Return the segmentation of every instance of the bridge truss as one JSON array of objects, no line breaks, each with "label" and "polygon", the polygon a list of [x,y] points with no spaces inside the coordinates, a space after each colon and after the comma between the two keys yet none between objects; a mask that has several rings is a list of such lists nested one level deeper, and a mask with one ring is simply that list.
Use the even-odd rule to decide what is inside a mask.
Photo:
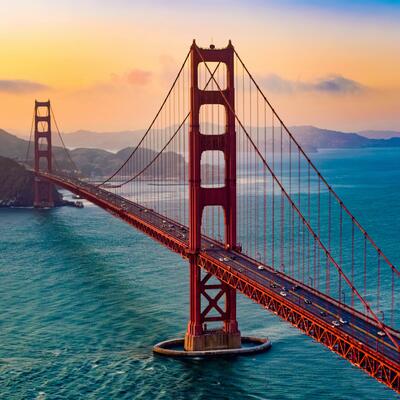
[{"label": "bridge truss", "polygon": [[[203,325],[224,322],[224,332],[237,332],[234,293],[238,291],[265,307],[393,389],[400,392],[399,271],[389,260],[323,176],[276,112],[231,43],[226,49],[201,49],[194,42],[172,85],[148,129],[121,166],[108,177],[92,180],[80,176],[76,165],[36,171],[37,177],[65,188],[89,200],[124,220],[179,254],[190,260],[192,271],[191,308],[190,323],[198,317],[196,336],[207,334],[215,329]],[[204,292],[206,284],[219,293],[214,297]],[[205,282],[201,282],[200,268],[206,272]],[[331,321],[340,319],[345,322],[335,327]],[[222,307],[218,303],[224,296],[228,299]],[[65,148],[69,160],[73,163],[70,152]],[[232,54],[231,60],[221,54]]]}]

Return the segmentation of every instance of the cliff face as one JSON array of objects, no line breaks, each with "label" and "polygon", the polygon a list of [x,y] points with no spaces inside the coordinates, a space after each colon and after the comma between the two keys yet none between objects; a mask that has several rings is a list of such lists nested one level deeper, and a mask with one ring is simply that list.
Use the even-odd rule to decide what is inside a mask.
[{"label": "cliff face", "polygon": [[[16,162],[10,159],[0,156],[0,207],[29,207],[33,206],[33,188],[34,176],[33,172],[27,170]],[[53,194],[56,207],[66,204],[55,188]]]}]

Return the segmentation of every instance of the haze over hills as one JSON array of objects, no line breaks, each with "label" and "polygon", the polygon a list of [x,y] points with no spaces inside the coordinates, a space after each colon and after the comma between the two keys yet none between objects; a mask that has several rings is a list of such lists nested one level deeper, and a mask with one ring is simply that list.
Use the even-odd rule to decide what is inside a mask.
[{"label": "haze over hills", "polygon": [[400,146],[400,136],[381,139],[372,138],[368,138],[358,133],[347,133],[325,129],[318,128],[311,126],[294,126],[289,128],[293,135],[306,151],[318,151],[318,149],[337,148],[353,148],[376,147],[396,147]]},{"label": "haze over hills", "polygon": [[[80,131],[75,133],[63,135],[64,140],[69,150],[69,157],[63,148],[57,145],[58,141],[54,139],[53,151],[54,159],[53,168],[63,173],[70,173],[86,177],[102,177],[109,176],[128,158],[134,147],[124,145],[133,143],[137,144],[143,132],[139,131],[133,131],[110,133],[100,133]],[[400,147],[400,136],[387,139],[371,139],[355,133],[346,133],[322,129],[310,126],[296,126],[289,129],[307,152],[314,152],[324,148],[354,148],[377,147]],[[29,204],[31,200],[31,184],[26,191],[23,183],[31,182],[33,175],[22,169],[17,171],[13,163],[4,159],[2,185],[8,187],[7,193],[3,187],[2,199],[4,204],[21,205]],[[164,179],[177,179],[181,170],[188,168],[181,154],[166,152],[159,157],[159,161],[150,167],[146,172],[146,176],[158,176]],[[26,159],[28,147],[28,141],[0,129],[0,155],[23,163]],[[151,161],[156,155],[155,151],[145,148],[138,148],[132,172],[139,171]],[[13,178],[19,185],[11,185],[10,180],[6,180],[7,173],[6,169],[12,166],[17,173]],[[204,179],[208,180],[212,173],[211,165],[205,164]],[[33,152],[32,143],[29,147],[28,164],[32,166]],[[267,128],[268,137],[267,142],[271,142],[272,132],[271,128]],[[275,139],[279,142],[279,130],[276,130]],[[71,157],[79,171],[74,168],[69,158]],[[110,146],[114,151],[106,150]],[[117,150],[116,146],[124,146]],[[52,136],[58,139],[57,135]]]},{"label": "haze over hills", "polygon": [[[302,145],[306,151],[314,152],[323,148],[342,148],[388,146],[398,146],[397,140],[389,140],[392,138],[400,138],[400,132],[394,131],[384,131],[370,130],[357,133],[351,133],[318,128],[313,126],[293,126],[288,129],[294,134],[296,138]],[[67,147],[72,149],[84,147],[85,148],[96,148],[116,152],[124,148],[136,146],[144,133],[144,130],[125,131],[113,132],[97,132],[82,130],[63,134],[64,141]],[[58,135],[54,135],[54,145],[61,145]],[[271,128],[267,128],[270,134]],[[383,140],[388,140],[388,142],[382,141]]]},{"label": "haze over hills", "polygon": [[[114,153],[103,149],[91,148],[79,148],[68,150],[69,158],[63,148],[53,144],[53,169],[61,171],[63,173],[72,173],[88,177],[102,177],[109,176],[121,166],[127,159],[133,150],[133,147],[127,147]],[[28,141],[17,137],[5,131],[0,129],[0,156],[2,156],[23,163],[28,159],[28,164],[32,167],[33,151],[33,145],[29,145],[29,153],[27,159]],[[182,155],[169,151],[165,151],[154,164],[145,171],[143,176],[157,176],[164,179],[176,179],[185,166],[185,161]],[[132,174],[140,171],[154,159],[157,153],[152,150],[144,148],[139,148],[136,153],[135,161],[132,166]],[[205,180],[211,175],[211,170],[209,165],[205,165]],[[70,158],[71,158],[79,171],[75,170]]]},{"label": "haze over hills", "polygon": [[[108,132],[96,132],[85,130],[77,130],[79,131],[63,134],[63,139],[68,148],[97,148],[115,152],[126,147],[136,146],[143,135],[145,131],[143,130]],[[57,145],[61,145],[58,135],[54,135],[54,143]]]},{"label": "haze over hills", "polygon": [[373,139],[389,139],[395,137],[400,137],[400,131],[384,130],[363,130],[365,131],[360,131],[359,134],[365,137]]},{"label": "haze over hills", "polygon": [[[132,131],[109,133],[101,133],[81,131],[70,134],[63,134],[64,141],[69,150],[70,156],[84,176],[107,176],[117,169],[126,159],[133,148],[132,143],[137,144],[144,131]],[[388,139],[371,139],[355,133],[346,133],[318,128],[311,126],[296,126],[289,128],[296,139],[308,153],[315,152],[321,149],[332,148],[396,147],[400,147],[400,137],[395,137]],[[20,161],[25,160],[28,146],[28,141],[17,137],[5,131],[0,129],[0,156],[6,157]],[[59,147],[58,135],[53,134],[54,139],[53,152],[57,161],[59,169],[71,170],[71,164],[63,148]],[[159,159],[174,157],[179,159],[172,163],[166,163],[170,165],[177,164],[176,171],[163,170],[161,174],[165,177],[173,177],[184,161],[180,155],[170,152],[166,152]],[[144,164],[155,156],[154,150],[140,149],[137,153]],[[271,128],[267,128],[267,143],[271,142],[272,132]],[[34,146],[30,146],[29,158],[32,160]],[[275,132],[275,140],[279,142],[278,128]],[[138,169],[144,165],[137,165]],[[113,151],[108,150],[111,146]],[[152,173],[150,168],[148,173]]]},{"label": "haze over hills", "polygon": [[[293,126],[288,128],[293,134],[297,141],[301,144],[305,151],[313,152],[326,148],[352,148],[375,147],[396,147],[400,146],[400,132],[392,131],[363,131],[363,136],[359,133],[349,133],[319,128],[312,126]],[[116,153],[125,148],[129,147],[133,147],[138,144],[144,132],[144,130],[111,132],[96,132],[80,130],[72,133],[63,133],[63,139],[66,146],[73,151],[80,148],[105,150],[109,152]],[[14,157],[18,148],[17,143],[23,140],[11,134],[1,137],[1,147],[7,148],[8,156]],[[53,133],[53,146],[62,146],[57,134]],[[271,142],[272,132],[272,127],[266,127],[268,142]],[[275,128],[275,140],[280,140],[277,133],[278,128]],[[0,148],[0,154],[6,155]],[[260,128],[260,132],[264,132],[264,128]],[[211,131],[209,126],[207,132]],[[7,133],[4,131],[0,130],[0,132]],[[20,153],[16,156],[20,157]]]}]

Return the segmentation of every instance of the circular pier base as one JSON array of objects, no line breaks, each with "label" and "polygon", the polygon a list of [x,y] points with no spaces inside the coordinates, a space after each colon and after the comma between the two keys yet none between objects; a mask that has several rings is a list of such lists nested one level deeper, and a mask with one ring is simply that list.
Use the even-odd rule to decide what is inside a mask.
[{"label": "circular pier base", "polygon": [[225,357],[229,356],[248,355],[264,352],[270,349],[272,344],[268,339],[252,337],[242,337],[241,342],[243,346],[241,348],[231,349],[210,350],[200,351],[185,351],[183,346],[184,344],[184,338],[173,339],[161,342],[157,344],[153,347],[153,352],[161,355],[179,358],[184,357],[188,358],[192,357],[218,357],[222,356]]}]

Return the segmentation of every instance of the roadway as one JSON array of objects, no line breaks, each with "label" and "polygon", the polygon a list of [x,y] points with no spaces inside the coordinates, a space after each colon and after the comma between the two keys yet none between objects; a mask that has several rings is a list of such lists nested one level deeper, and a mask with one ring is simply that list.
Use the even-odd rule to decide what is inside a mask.
[{"label": "roadway", "polygon": [[[297,281],[266,265],[259,269],[260,263],[239,252],[228,250],[220,243],[206,237],[202,239],[202,252],[212,258],[215,263],[219,264],[241,276],[262,286],[268,292],[273,294],[275,298],[281,297],[281,301],[285,303],[299,306],[312,314],[315,320],[330,324],[333,328],[341,331],[361,344],[384,355],[399,366],[400,360],[400,353],[387,335],[382,337],[377,334],[381,329],[373,320],[330,298],[310,287]],[[182,246],[188,247],[188,227],[182,225],[157,213],[152,210],[86,182],[70,178],[62,177],[67,185],[79,186],[97,198],[113,204],[126,214],[131,214],[158,229],[164,231],[170,236],[181,242]],[[390,332],[397,342],[400,343],[400,333],[391,329]],[[341,319],[346,322],[333,327],[333,322]],[[51,178],[48,174],[42,174],[46,177]]]}]

